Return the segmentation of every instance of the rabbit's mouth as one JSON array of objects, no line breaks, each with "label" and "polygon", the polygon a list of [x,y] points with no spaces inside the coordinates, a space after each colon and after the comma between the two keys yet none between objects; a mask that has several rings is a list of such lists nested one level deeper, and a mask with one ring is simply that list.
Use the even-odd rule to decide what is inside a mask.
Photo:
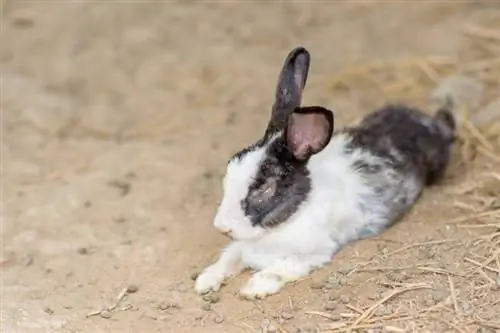
[{"label": "rabbit's mouth", "polygon": [[222,233],[222,234],[232,240],[234,239],[232,232],[233,231],[225,231],[220,233]]}]

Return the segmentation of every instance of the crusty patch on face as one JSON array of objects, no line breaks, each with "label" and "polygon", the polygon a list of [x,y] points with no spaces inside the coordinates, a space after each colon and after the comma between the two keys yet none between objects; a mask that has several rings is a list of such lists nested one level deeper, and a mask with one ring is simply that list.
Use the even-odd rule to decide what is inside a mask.
[{"label": "crusty patch on face", "polygon": [[249,187],[248,194],[241,202],[241,207],[246,215],[250,220],[253,226],[260,226],[264,228],[272,228],[286,221],[295,213],[302,202],[306,200],[311,188],[311,184],[308,171],[306,164],[296,160],[287,148],[285,144],[284,139],[280,136],[271,142],[267,147],[266,154],[261,163]]}]

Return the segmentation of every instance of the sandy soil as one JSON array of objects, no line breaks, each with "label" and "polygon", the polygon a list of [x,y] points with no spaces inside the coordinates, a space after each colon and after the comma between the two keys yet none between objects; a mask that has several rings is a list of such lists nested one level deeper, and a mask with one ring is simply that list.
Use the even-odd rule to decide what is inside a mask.
[{"label": "sandy soil", "polygon": [[[417,93],[381,92],[362,80],[347,89],[337,89],[331,82],[343,69],[372,61],[396,61],[409,58],[444,57],[466,61],[500,56],[497,48],[475,43],[461,31],[468,22],[499,29],[500,4],[481,4],[394,2],[389,4],[328,2],[284,4],[252,1],[197,4],[193,1],[156,3],[31,1],[4,0],[2,22],[2,181],[2,333],[54,332],[312,332],[315,325],[340,323],[366,310],[393,289],[425,282],[428,288],[403,293],[376,308],[375,315],[388,319],[383,324],[367,326],[359,331],[414,332],[494,332],[494,323],[500,316],[500,265],[495,257],[481,270],[466,258],[483,263],[498,246],[494,227],[460,228],[478,208],[469,191],[453,192],[499,168],[494,158],[479,154],[474,160],[463,164],[457,151],[444,183],[429,189],[409,216],[379,237],[348,245],[334,260],[331,265],[267,300],[250,303],[234,295],[248,275],[233,280],[220,294],[220,300],[209,307],[193,290],[191,275],[212,262],[226,241],[210,224],[221,192],[220,180],[228,156],[259,137],[268,119],[277,75],[285,55],[293,46],[304,44],[313,55],[305,104],[324,104],[336,110],[338,126],[351,122],[384,102],[401,98],[422,106],[433,82]],[[86,318],[88,314],[112,305],[122,290],[131,284],[136,286],[113,311]],[[498,94],[498,85],[488,89],[490,96]],[[493,202],[500,192],[491,195]]]}]

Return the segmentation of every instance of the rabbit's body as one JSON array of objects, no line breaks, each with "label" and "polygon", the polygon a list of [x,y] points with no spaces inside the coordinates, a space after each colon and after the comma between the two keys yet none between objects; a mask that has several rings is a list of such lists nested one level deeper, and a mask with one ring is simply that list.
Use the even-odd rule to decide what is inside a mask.
[{"label": "rabbit's body", "polygon": [[214,222],[217,228],[231,235],[233,241],[225,250],[217,262],[205,270],[197,279],[195,288],[200,293],[219,289],[224,280],[246,268],[258,271],[239,293],[248,298],[263,297],[277,292],[287,283],[304,277],[314,269],[325,265],[340,248],[348,242],[378,234],[396,221],[413,206],[425,185],[436,181],[443,175],[447,163],[455,125],[450,113],[442,109],[433,117],[402,106],[388,106],[369,115],[357,126],[333,133],[333,116],[330,110],[319,107],[300,107],[300,93],[305,83],[310,55],[302,48],[297,48],[288,56],[281,75],[273,115],[263,138],[253,145],[242,150],[230,160],[224,182],[224,195]]}]

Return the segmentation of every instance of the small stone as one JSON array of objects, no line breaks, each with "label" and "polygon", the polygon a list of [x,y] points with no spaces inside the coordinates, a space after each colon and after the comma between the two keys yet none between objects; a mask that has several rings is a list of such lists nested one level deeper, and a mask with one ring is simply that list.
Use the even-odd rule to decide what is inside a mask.
[{"label": "small stone", "polygon": [[195,272],[191,274],[190,279],[193,281],[195,281],[198,277],[200,273],[199,272]]},{"label": "small stone", "polygon": [[494,329],[489,327],[486,327],[482,326],[484,327],[480,327],[475,331],[478,333],[495,333],[498,332]]},{"label": "small stone", "polygon": [[264,318],[260,323],[260,327],[263,332],[265,332],[270,324],[271,324],[271,322],[268,318]]},{"label": "small stone", "polygon": [[445,300],[448,295],[445,292],[441,291],[437,291],[432,294],[432,298],[436,303]]},{"label": "small stone", "polygon": [[189,289],[190,291],[190,287],[189,285],[185,283],[181,283],[176,286],[176,290],[179,292],[184,293],[188,291]]},{"label": "small stone", "polygon": [[425,306],[428,307],[435,305],[437,303],[432,299],[426,299],[424,302]]},{"label": "small stone", "polygon": [[340,295],[338,292],[339,291],[335,291],[329,295],[328,300],[331,301],[335,301],[339,299]]},{"label": "small stone", "polygon": [[120,309],[123,311],[128,311],[133,309],[133,305],[131,304],[127,304],[125,305]]},{"label": "small stone", "polygon": [[33,264],[34,260],[34,258],[33,257],[29,255],[25,255],[24,257],[23,255],[22,262],[24,266],[31,266]]},{"label": "small stone", "polygon": [[325,287],[329,289],[333,289],[340,288],[342,285],[343,284],[341,280],[345,280],[345,279],[334,276],[332,276],[328,278],[327,282],[328,288],[326,285]]},{"label": "small stone", "polygon": [[132,284],[128,286],[127,289],[127,293],[135,293],[139,290],[137,285],[133,284]]},{"label": "small stone", "polygon": [[27,17],[17,17],[12,20],[13,27],[14,26],[17,28],[30,28],[34,25],[34,21],[31,18]]},{"label": "small stone", "polygon": [[87,255],[89,252],[87,248],[85,247],[81,247],[77,249],[77,253],[81,255]]},{"label": "small stone", "polygon": [[224,322],[224,318],[220,316],[215,316],[217,317],[214,317],[213,321],[215,322],[213,323],[220,324]]},{"label": "small stone", "polygon": [[111,318],[111,314],[110,312],[106,310],[102,310],[99,314],[101,318],[106,319],[107,319]]},{"label": "small stone", "polygon": [[330,301],[325,304],[324,309],[327,311],[331,311],[335,310],[335,309],[337,305],[335,302],[332,302]]},{"label": "small stone", "polygon": [[285,320],[289,320],[293,318],[294,318],[293,314],[286,312],[282,312],[281,314],[281,318],[283,318]]},{"label": "small stone", "polygon": [[296,330],[296,333],[314,333],[318,332],[318,328],[317,330],[316,326],[310,325],[306,325],[302,327],[301,327]]},{"label": "small stone", "polygon": [[119,180],[113,180],[107,183],[109,185],[116,188],[120,193],[123,197],[124,196],[128,195],[131,189],[131,184],[125,181]]},{"label": "small stone", "polygon": [[325,288],[323,289],[327,289],[329,290],[333,289],[337,289],[337,286],[335,284],[329,283],[325,283],[323,287]]},{"label": "small stone", "polygon": [[325,284],[324,281],[313,281],[311,284],[311,289],[321,289],[323,288]]},{"label": "small stone", "polygon": [[498,286],[500,286],[500,276],[497,276],[495,280],[495,284]]},{"label": "small stone", "polygon": [[407,280],[408,278],[408,276],[403,272],[392,272],[387,275],[388,279],[395,282],[403,282]]},{"label": "small stone", "polygon": [[392,313],[391,309],[382,306],[382,307],[377,308],[374,313],[377,316],[382,317],[387,316],[391,314],[393,314]]},{"label": "small stone", "polygon": [[347,284],[347,279],[344,277],[340,277],[339,276],[338,281],[339,286],[342,286]]},{"label": "small stone", "polygon": [[171,308],[172,304],[171,304],[167,302],[163,301],[158,305],[158,309],[162,311],[166,311],[167,309]]},{"label": "small stone", "polygon": [[277,328],[274,324],[270,323],[272,324],[268,325],[266,329],[268,333],[275,333],[279,330]]},{"label": "small stone", "polygon": [[44,312],[50,315],[53,315],[54,313],[54,309],[53,311],[50,307],[46,307],[42,310],[44,310]]},{"label": "small stone", "polygon": [[211,311],[212,308],[210,303],[204,303],[201,308],[204,311]]},{"label": "small stone", "polygon": [[113,220],[114,222],[122,224],[123,223],[127,221],[128,220],[124,217],[115,217],[117,218],[113,218]]},{"label": "small stone", "polygon": [[344,304],[346,304],[350,302],[351,298],[347,295],[341,295],[340,297],[340,301]]},{"label": "small stone", "polygon": [[341,267],[338,269],[338,273],[342,274],[343,275],[347,275],[351,270],[351,268],[347,267]]},{"label": "small stone", "polygon": [[206,302],[215,304],[219,302],[220,298],[219,294],[215,292],[211,293],[210,293],[203,295],[202,299]]}]

